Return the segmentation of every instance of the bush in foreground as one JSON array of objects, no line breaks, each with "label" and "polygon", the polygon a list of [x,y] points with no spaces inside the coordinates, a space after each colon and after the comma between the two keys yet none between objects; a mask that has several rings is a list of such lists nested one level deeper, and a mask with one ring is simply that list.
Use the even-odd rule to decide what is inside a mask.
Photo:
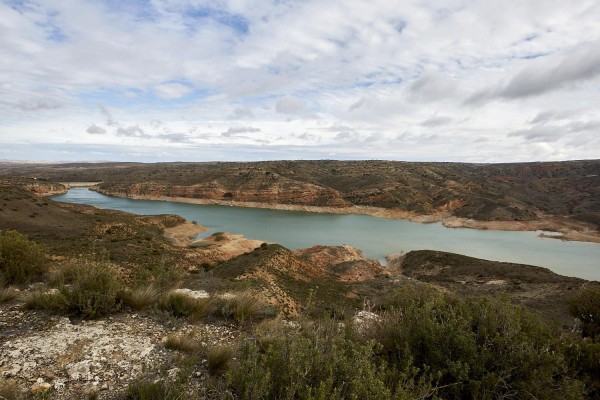
[{"label": "bush in foreground", "polygon": [[36,291],[26,297],[24,307],[28,309],[43,309],[55,312],[67,313],[85,318],[98,318],[116,312],[121,308],[122,302],[120,295],[122,291],[122,283],[115,275],[110,265],[103,261],[81,260],[61,270],[56,279],[60,288],[46,291]]},{"label": "bush in foreground", "polygon": [[593,339],[600,338],[600,285],[591,285],[589,284],[582,287],[577,294],[568,300],[570,314],[581,321],[581,329],[584,337],[589,337]]},{"label": "bush in foreground", "polygon": [[37,278],[46,270],[46,262],[44,254],[40,246],[34,242],[28,239],[25,235],[13,230],[0,231],[0,280],[4,281],[7,285],[28,283]]},{"label": "bush in foreground", "polygon": [[489,399],[583,399],[587,395],[594,395],[594,371],[581,363],[592,362],[597,352],[592,344],[576,339],[570,344],[553,332],[536,314],[502,299],[488,298],[462,298],[419,286],[398,291],[390,300],[384,313],[357,333],[332,321],[308,324],[296,331],[290,330],[259,335],[253,340],[246,340],[240,347],[236,362],[231,365],[226,375],[229,388],[239,399],[326,399],[407,399],[418,398],[461,399],[466,398]]}]

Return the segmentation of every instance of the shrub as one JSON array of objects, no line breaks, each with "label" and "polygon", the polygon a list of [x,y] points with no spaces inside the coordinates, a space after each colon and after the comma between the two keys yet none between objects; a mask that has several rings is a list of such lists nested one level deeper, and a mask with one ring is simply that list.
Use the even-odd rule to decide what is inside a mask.
[{"label": "shrub", "polygon": [[110,314],[119,310],[121,306],[122,302],[119,296],[122,287],[121,283],[115,276],[110,266],[106,262],[85,260],[76,264],[71,272],[73,275],[71,279],[70,286],[63,286],[60,290],[67,300],[69,305],[69,311],[87,318],[95,318]]},{"label": "shrub", "polygon": [[150,283],[160,291],[167,291],[177,286],[183,275],[183,273],[181,269],[175,266],[168,266],[163,263],[159,263],[142,268],[136,271],[136,281],[140,284],[145,284]]},{"label": "shrub", "polygon": [[382,357],[391,365],[401,370],[416,368],[420,371],[418,376],[438,386],[436,394],[444,398],[501,398],[510,396],[540,398],[581,398],[583,394],[581,382],[566,377],[567,364],[559,349],[557,338],[538,316],[524,308],[510,304],[507,300],[491,298],[462,298],[423,287],[403,289],[394,295],[381,322],[373,326],[370,336],[382,344]]},{"label": "shrub", "polygon": [[585,337],[596,338],[600,338],[600,286],[587,284],[588,285],[583,286],[576,295],[568,299],[569,309],[570,313],[581,321],[581,325],[582,335]]},{"label": "shrub", "polygon": [[122,302],[119,296],[122,292],[121,282],[116,278],[111,268],[107,263],[97,261],[83,260],[64,267],[55,279],[55,283],[59,286],[58,290],[44,292],[40,291],[33,292],[26,297],[24,307],[28,309],[45,309],[51,311],[69,313],[86,318],[94,318],[101,317],[119,310]]},{"label": "shrub", "polygon": [[13,230],[7,231],[0,231],[0,279],[2,279],[8,284],[21,284],[29,282],[38,277],[46,270],[46,263],[44,254],[40,246],[34,242],[29,240],[25,235]]},{"label": "shrub", "polygon": [[299,332],[272,336],[269,340],[246,340],[241,347],[237,362],[231,367],[226,376],[231,388],[239,398],[252,399],[388,399],[395,395],[398,399],[409,398],[399,391],[395,393],[388,387],[385,367],[377,365],[375,355],[378,350],[378,345],[372,341],[364,343],[354,340],[349,330],[339,330],[337,323],[325,322]]}]

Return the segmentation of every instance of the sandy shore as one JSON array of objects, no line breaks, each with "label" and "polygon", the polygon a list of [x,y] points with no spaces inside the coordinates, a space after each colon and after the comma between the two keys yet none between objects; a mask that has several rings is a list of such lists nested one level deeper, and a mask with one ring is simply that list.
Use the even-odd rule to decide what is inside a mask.
[{"label": "sandy shore", "polygon": [[166,238],[175,246],[184,247],[190,246],[194,241],[196,239],[197,235],[208,230],[209,228],[189,222],[177,225],[177,226],[165,229],[163,235]]},{"label": "sandy shore", "polygon": [[104,193],[111,196],[145,200],[166,201],[196,204],[269,209],[290,211],[313,212],[318,213],[367,215],[381,218],[402,219],[420,223],[434,223],[441,222],[446,228],[464,228],[486,230],[526,231],[543,231],[539,236],[564,240],[600,243],[600,233],[592,225],[582,222],[575,221],[570,219],[550,216],[541,216],[538,220],[526,221],[483,221],[453,216],[448,212],[443,212],[425,215],[399,210],[365,206],[335,207],[329,207],[283,204],[276,204],[253,202],[241,202],[222,200],[164,196],[151,196],[135,195],[127,196]]}]

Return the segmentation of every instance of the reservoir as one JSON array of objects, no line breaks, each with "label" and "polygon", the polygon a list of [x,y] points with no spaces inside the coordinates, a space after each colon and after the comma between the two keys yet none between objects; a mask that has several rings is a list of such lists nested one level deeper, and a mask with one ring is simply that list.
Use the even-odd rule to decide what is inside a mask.
[{"label": "reservoir", "polygon": [[402,220],[386,219],[362,215],[342,215],[209,205],[200,205],[165,201],[133,200],[103,195],[85,188],[72,188],[68,193],[51,197],[55,201],[86,204],[105,209],[113,209],[138,214],[152,215],[161,214],[175,214],[209,228],[201,237],[220,231],[245,235],[246,238],[278,243],[290,249],[306,248],[315,245],[350,245],[361,249],[365,256],[383,261],[387,254],[425,249],[451,252],[484,259],[542,266],[562,275],[600,281],[600,244],[580,242],[571,242],[539,237],[537,232],[520,232],[445,228],[439,223],[423,224]]}]

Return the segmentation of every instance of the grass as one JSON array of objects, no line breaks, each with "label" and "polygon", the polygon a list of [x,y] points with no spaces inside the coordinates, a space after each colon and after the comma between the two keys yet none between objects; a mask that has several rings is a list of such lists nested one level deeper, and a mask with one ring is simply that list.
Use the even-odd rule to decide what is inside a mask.
[{"label": "grass", "polygon": [[168,336],[165,342],[165,347],[172,350],[176,350],[181,351],[187,353],[194,353],[198,351],[202,348],[202,344],[199,340],[195,338],[193,333],[187,334],[179,334],[175,333]]},{"label": "grass", "polygon": [[223,373],[228,367],[232,359],[234,351],[231,346],[221,345],[217,345],[219,346],[214,346],[209,349],[206,356],[207,362],[207,367],[209,372],[214,375]]},{"label": "grass", "polygon": [[248,290],[236,294],[230,298],[222,299],[221,311],[224,317],[233,319],[240,324],[253,320],[265,317],[274,317],[277,313],[271,306],[266,304],[250,291]]},{"label": "grass", "polygon": [[178,386],[161,380],[157,381],[152,381],[145,379],[140,379],[130,384],[124,397],[125,400],[179,400],[183,398],[182,389]]},{"label": "grass", "polygon": [[19,387],[14,382],[0,379],[0,399],[5,400],[18,400],[25,399]]},{"label": "grass", "polygon": [[152,284],[145,286],[132,289],[125,289],[120,292],[119,296],[123,302],[124,305],[136,310],[141,310],[149,308],[158,302],[160,295],[160,291]]},{"label": "grass", "polygon": [[13,287],[8,286],[10,287],[0,287],[0,304],[5,303],[14,299],[17,297],[19,292]]},{"label": "grass", "polygon": [[45,310],[57,313],[63,313],[67,312],[69,305],[68,301],[62,293],[58,291],[47,291],[37,290],[25,295],[23,307],[26,310],[33,310],[38,309]]},{"label": "grass", "polygon": [[195,299],[184,294],[169,292],[159,303],[159,309],[167,312],[176,317],[186,317],[193,321],[201,319],[212,313],[215,309],[215,301],[211,298],[205,298]]}]

